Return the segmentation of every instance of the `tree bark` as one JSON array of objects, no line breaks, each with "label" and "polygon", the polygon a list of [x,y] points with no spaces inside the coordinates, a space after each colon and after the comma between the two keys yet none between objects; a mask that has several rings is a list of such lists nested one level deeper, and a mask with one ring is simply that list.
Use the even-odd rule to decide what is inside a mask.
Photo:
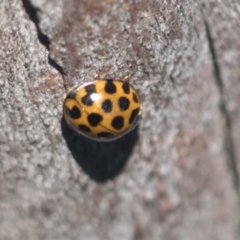
[{"label": "tree bark", "polygon": [[[189,0],[176,1],[114,0],[42,0],[3,0],[0,4],[0,56],[0,130],[0,239],[6,240],[27,239],[72,239],[103,239],[202,240],[237,240],[240,236],[240,196],[239,192],[240,126],[240,40],[240,4],[236,1],[197,1]],[[62,103],[67,93],[72,87],[92,80],[98,71],[102,77],[120,79],[130,74],[130,81],[140,91],[143,101],[143,117],[139,128],[119,140],[108,143],[98,143],[78,135],[67,125],[62,117]]]}]

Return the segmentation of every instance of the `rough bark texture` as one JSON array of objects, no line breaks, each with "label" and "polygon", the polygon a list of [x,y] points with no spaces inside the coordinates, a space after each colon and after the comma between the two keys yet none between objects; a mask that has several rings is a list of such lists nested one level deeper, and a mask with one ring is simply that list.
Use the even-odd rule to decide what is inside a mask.
[{"label": "rough bark texture", "polygon": [[[155,1],[137,0],[22,0],[3,0],[0,4],[0,113],[0,240],[32,239],[53,239],[124,240],[128,239],[177,240],[239,240],[240,215],[239,211],[240,197],[239,190],[240,128],[240,40],[240,3],[233,0],[226,1],[162,0]],[[111,143],[96,143],[79,136],[67,126],[62,118],[62,102],[67,91],[73,86],[93,79],[97,71],[104,77],[121,78],[130,73],[132,83],[139,89],[143,98],[143,118],[138,130],[121,140]]]}]

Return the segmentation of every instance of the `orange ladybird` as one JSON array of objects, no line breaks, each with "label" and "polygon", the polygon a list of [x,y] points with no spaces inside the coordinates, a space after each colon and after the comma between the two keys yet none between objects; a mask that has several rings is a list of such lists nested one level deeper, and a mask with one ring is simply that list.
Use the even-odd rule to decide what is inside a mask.
[{"label": "orange ladybird", "polygon": [[140,96],[138,92],[128,81],[128,76],[122,80],[112,79],[100,79],[99,75],[97,75],[94,81],[86,83],[73,89],[66,97],[63,104],[63,111],[65,119],[70,126],[79,133],[87,137],[97,141],[112,141],[122,136],[134,128],[139,122],[141,118],[142,104]]}]

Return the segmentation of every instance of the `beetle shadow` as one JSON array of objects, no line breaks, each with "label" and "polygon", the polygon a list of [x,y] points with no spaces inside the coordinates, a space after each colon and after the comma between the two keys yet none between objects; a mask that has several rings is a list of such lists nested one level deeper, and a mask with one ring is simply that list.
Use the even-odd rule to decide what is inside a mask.
[{"label": "beetle shadow", "polygon": [[138,126],[130,132],[120,138],[110,142],[98,142],[87,138],[78,133],[69,126],[66,121],[64,117],[62,117],[61,124],[62,134],[72,155],[75,160],[81,167],[86,174],[95,181],[103,183],[114,178],[121,173],[127,162],[129,158],[138,139]]}]

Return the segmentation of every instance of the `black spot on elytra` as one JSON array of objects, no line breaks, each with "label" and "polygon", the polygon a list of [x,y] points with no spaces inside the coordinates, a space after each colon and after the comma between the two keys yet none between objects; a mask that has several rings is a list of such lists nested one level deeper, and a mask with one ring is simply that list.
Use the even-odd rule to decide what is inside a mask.
[{"label": "black spot on elytra", "polygon": [[140,109],[138,108],[136,109],[134,109],[131,114],[129,121],[130,124],[132,124],[136,118],[138,114]]},{"label": "black spot on elytra", "polygon": [[116,93],[116,87],[114,83],[112,83],[114,82],[110,80],[106,80],[105,88],[104,88],[106,92],[107,93],[112,94]]},{"label": "black spot on elytra", "polygon": [[76,106],[73,106],[73,108],[71,110],[67,108],[66,107],[66,111],[67,115],[68,115],[73,119],[77,119],[81,117],[81,113],[80,109]]},{"label": "black spot on elytra", "polygon": [[103,112],[108,112],[108,113],[112,111],[112,103],[110,99],[106,99],[106,100],[102,102],[102,109],[105,111]]},{"label": "black spot on elytra", "polygon": [[68,99],[75,99],[76,95],[75,91],[70,91],[67,96]]},{"label": "black spot on elytra", "polygon": [[128,98],[124,97],[120,97],[118,101],[118,104],[121,111],[126,111],[129,107],[130,102]]},{"label": "black spot on elytra", "polygon": [[91,94],[92,93],[88,94],[83,97],[82,96],[82,100],[81,98],[83,104],[87,106],[91,106],[93,104],[93,100],[91,98]]},{"label": "black spot on elytra", "polygon": [[139,101],[138,97],[134,92],[133,94],[133,98],[134,102],[138,103]]},{"label": "black spot on elytra", "polygon": [[118,130],[120,130],[124,125],[124,118],[122,116],[119,116],[115,117],[112,121],[111,126],[112,124],[112,127]]},{"label": "black spot on elytra", "polygon": [[130,92],[130,87],[128,82],[124,82],[122,85],[122,86],[124,93],[129,94]]},{"label": "black spot on elytra", "polygon": [[92,114],[88,115],[87,119],[88,119],[89,124],[92,126],[97,126],[103,119],[103,118],[100,114],[94,113],[90,113]]},{"label": "black spot on elytra", "polygon": [[112,133],[106,132],[101,132],[96,135],[99,137],[105,137],[106,138],[111,137],[114,135]]},{"label": "black spot on elytra", "polygon": [[80,130],[87,133],[91,132],[91,129],[85,125],[83,124],[81,124],[78,126],[79,130]]},{"label": "black spot on elytra", "polygon": [[85,85],[85,89],[87,93],[96,93],[96,88],[95,84],[91,84],[86,86]]}]

